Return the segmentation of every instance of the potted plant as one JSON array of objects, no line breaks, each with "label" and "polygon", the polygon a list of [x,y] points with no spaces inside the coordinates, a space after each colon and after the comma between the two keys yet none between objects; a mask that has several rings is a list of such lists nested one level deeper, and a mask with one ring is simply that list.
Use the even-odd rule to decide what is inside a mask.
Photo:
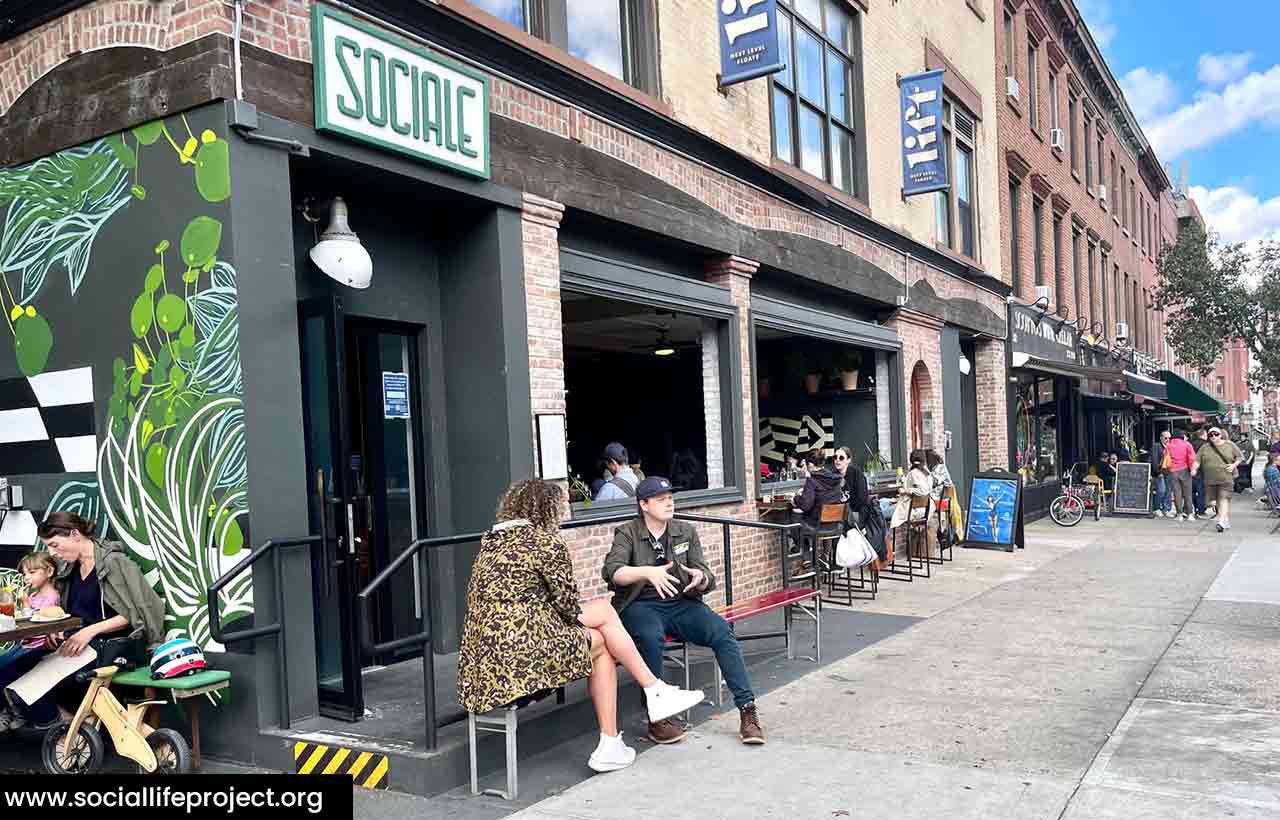
[{"label": "potted plant", "polygon": [[836,355],[836,365],[844,391],[852,391],[857,389],[859,372],[863,362],[861,350],[844,347]]},{"label": "potted plant", "polygon": [[830,352],[823,350],[813,356],[810,367],[805,376],[805,384],[806,392],[811,395],[818,393],[824,381],[833,373],[834,365],[834,360]]}]

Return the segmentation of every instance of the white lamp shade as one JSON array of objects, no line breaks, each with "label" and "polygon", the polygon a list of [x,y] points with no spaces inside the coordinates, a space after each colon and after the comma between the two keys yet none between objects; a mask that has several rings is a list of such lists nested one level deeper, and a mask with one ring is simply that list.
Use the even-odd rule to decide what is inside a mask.
[{"label": "white lamp shade", "polygon": [[347,239],[324,239],[314,246],[309,253],[311,259],[321,271],[334,280],[356,289],[367,289],[371,283],[372,269],[372,261],[370,255],[360,242]]},{"label": "white lamp shade", "polygon": [[972,368],[970,361],[962,354],[959,360],[959,366],[960,372],[967,377],[971,372]]}]

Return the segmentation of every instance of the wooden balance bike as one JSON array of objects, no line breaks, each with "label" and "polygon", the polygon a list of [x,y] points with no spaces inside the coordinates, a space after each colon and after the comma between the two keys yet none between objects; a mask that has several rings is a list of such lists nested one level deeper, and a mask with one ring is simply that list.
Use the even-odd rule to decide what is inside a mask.
[{"label": "wooden balance bike", "polygon": [[185,774],[191,770],[191,751],[185,739],[173,729],[152,727],[145,720],[152,706],[162,705],[165,701],[147,701],[123,705],[110,690],[111,681],[118,670],[118,666],[105,666],[93,671],[89,689],[71,721],[59,723],[47,731],[43,742],[42,755],[45,768],[52,774],[93,774],[100,770],[106,758],[102,729],[109,735],[118,755],[135,761],[140,773]]}]

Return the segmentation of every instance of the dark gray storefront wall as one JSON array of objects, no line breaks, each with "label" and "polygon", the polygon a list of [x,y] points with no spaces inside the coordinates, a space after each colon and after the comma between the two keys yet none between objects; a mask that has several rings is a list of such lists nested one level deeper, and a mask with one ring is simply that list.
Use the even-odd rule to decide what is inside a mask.
[{"label": "dark gray storefront wall", "polygon": [[975,466],[969,463],[965,444],[967,440],[966,417],[963,386],[966,378],[972,379],[973,375],[966,377],[960,372],[959,363],[962,352],[958,328],[947,326],[940,331],[941,347],[944,430],[951,433],[951,448],[942,454],[959,492],[967,487],[967,480]]}]

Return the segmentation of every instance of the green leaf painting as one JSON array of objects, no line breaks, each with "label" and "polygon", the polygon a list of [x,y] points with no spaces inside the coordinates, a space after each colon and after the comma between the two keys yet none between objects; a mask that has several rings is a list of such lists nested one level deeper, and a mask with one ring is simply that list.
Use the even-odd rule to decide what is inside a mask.
[{"label": "green leaf painting", "polygon": [[[111,298],[90,306],[96,325],[116,322],[128,341],[114,350],[90,350],[86,363],[111,376],[111,394],[105,398],[105,430],[100,430],[96,481],[66,483],[49,502],[48,509],[79,511],[124,544],[166,602],[166,631],[187,634],[208,650],[221,650],[211,634],[205,597],[207,588],[248,554],[247,466],[236,269],[223,254],[226,202],[231,196],[230,145],[214,130],[192,131],[184,115],[150,123],[0,173],[0,319],[13,337],[13,359],[24,376],[37,376],[49,367],[60,322],[72,320],[39,309],[52,274],[65,274],[74,301],[87,275],[111,277]],[[144,239],[147,258],[122,260],[106,248],[114,214],[125,208],[142,209],[140,217],[126,222],[157,233]],[[253,613],[252,576],[247,572],[222,593],[217,603],[225,623]],[[58,347],[56,367],[71,366],[74,353]],[[174,184],[190,192],[175,200]],[[133,238],[117,247],[138,247]],[[95,283],[95,300],[104,291]]]}]

